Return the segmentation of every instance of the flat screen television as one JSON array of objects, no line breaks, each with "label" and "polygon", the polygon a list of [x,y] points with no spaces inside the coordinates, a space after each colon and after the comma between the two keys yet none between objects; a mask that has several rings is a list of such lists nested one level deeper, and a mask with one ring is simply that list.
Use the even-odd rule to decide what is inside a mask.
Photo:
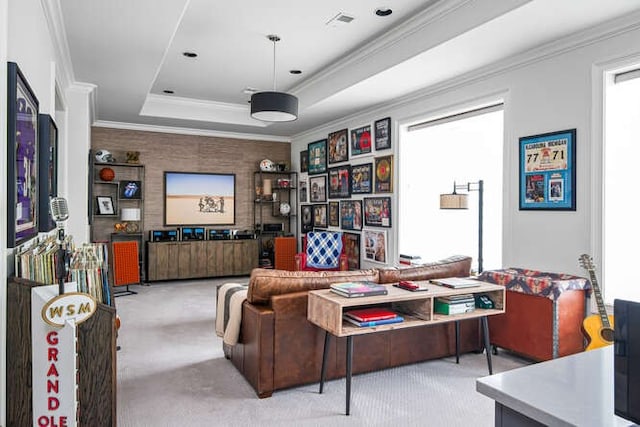
[{"label": "flat screen television", "polygon": [[640,425],[640,303],[618,299],[614,303],[614,317],[615,321],[614,330],[614,410],[615,414]]},{"label": "flat screen television", "polygon": [[195,172],[179,172],[165,171],[164,176],[164,226],[193,225],[235,225],[235,197],[236,179],[235,174],[207,173]]}]

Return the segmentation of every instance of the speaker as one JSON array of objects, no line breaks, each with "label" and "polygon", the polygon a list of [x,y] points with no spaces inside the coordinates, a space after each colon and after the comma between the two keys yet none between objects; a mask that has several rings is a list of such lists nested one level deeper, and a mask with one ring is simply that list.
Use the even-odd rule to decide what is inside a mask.
[{"label": "speaker", "polygon": [[632,422],[640,424],[640,362],[640,307],[640,303],[618,299],[614,299],[614,317],[615,321],[614,334],[614,410],[615,414]]}]

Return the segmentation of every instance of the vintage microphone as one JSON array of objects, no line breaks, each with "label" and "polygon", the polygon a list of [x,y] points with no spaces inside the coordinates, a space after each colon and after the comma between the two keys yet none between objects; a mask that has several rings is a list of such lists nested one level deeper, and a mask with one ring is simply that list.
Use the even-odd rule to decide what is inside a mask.
[{"label": "vintage microphone", "polygon": [[56,274],[59,286],[59,293],[61,296],[64,292],[64,281],[66,270],[65,264],[66,252],[64,245],[65,234],[64,231],[64,221],[68,220],[69,214],[68,207],[66,199],[61,197],[55,197],[50,200],[50,210],[52,218],[56,222],[58,234],[57,237],[58,250],[56,266]]}]

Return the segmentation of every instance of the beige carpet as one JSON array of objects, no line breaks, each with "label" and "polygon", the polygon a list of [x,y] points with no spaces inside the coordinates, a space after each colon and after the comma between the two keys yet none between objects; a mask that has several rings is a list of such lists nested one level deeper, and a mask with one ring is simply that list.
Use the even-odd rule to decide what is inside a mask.
[{"label": "beige carpet", "polygon": [[[328,382],[321,396],[316,384],[275,392],[271,398],[258,399],[251,387],[223,355],[222,340],[215,335],[215,286],[228,281],[244,283],[247,277],[211,280],[170,282],[132,287],[139,294],[117,297],[116,304],[122,323],[119,333],[117,409],[118,427],[151,426],[371,426],[493,426],[494,401],[475,392],[475,379],[488,374],[485,354],[464,354],[458,366],[454,358],[448,358],[367,374],[355,376],[352,383],[351,416],[345,416],[345,381],[337,380]],[[510,370],[529,363],[502,351],[493,358],[494,373]]]}]

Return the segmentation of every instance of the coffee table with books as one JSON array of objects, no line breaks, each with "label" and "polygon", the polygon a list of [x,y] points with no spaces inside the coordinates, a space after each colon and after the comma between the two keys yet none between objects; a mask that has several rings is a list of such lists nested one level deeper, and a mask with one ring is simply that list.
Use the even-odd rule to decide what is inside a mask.
[{"label": "coffee table with books", "polygon": [[[325,330],[325,335],[319,392],[323,393],[330,335],[347,338],[346,370],[346,415],[350,414],[350,405],[353,349],[353,337],[359,335],[455,321],[457,326],[459,320],[479,318],[482,324],[483,337],[489,373],[492,374],[491,354],[487,316],[505,313],[505,290],[503,286],[478,281],[477,286],[460,288],[451,288],[426,281],[415,281],[421,291],[414,291],[391,285],[377,285],[384,289],[376,288],[369,292],[378,292],[372,296],[343,296],[344,289],[355,289],[363,284],[336,284],[330,289],[309,291],[307,319],[312,323]],[[458,314],[444,314],[442,309],[436,311],[436,299],[439,306],[446,303],[451,305],[445,312]],[[458,361],[459,351],[459,329],[456,327],[456,356]],[[479,305],[477,297],[483,296],[483,303]],[[488,299],[491,307],[484,303]],[[353,292],[359,295],[365,291]],[[476,303],[469,303],[472,297]]]}]

